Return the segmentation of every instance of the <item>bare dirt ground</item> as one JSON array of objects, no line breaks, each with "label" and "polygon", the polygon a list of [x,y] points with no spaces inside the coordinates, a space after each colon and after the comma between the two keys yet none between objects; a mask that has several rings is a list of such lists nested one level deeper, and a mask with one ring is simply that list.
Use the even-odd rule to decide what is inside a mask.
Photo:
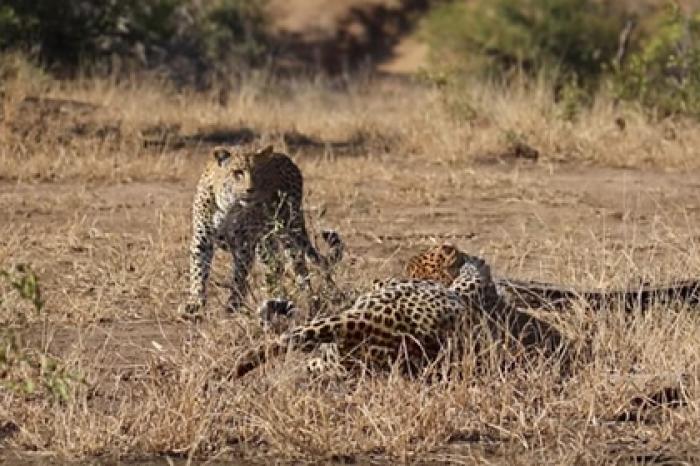
[{"label": "bare dirt ground", "polygon": [[[369,279],[400,275],[406,258],[440,241],[450,241],[462,249],[488,257],[499,275],[572,284],[584,289],[609,286],[613,276],[623,284],[652,279],[666,282],[700,275],[695,264],[678,262],[695,251],[700,223],[700,182],[687,174],[577,166],[545,166],[529,163],[475,164],[462,167],[403,157],[397,161],[390,153],[372,162],[356,158],[325,162],[299,155],[297,159],[306,175],[310,204],[322,203],[326,213],[322,224],[338,228],[346,242],[353,275],[371,270]],[[0,210],[21,252],[12,259],[32,265],[41,278],[48,303],[57,302],[58,294],[70,309],[55,309],[49,303],[46,313],[60,315],[47,350],[61,354],[74,344],[89,352],[108,344],[123,348],[109,348],[115,361],[133,364],[156,343],[177,347],[191,325],[171,321],[186,287],[187,253],[191,201],[202,155],[187,165],[189,176],[178,182],[86,183],[75,181],[30,184],[4,181],[0,185]],[[583,270],[572,269],[563,274],[556,267],[552,248],[571,247],[572,262],[589,261]],[[122,283],[100,283],[96,276],[102,261],[121,261]],[[168,289],[155,304],[149,283],[164,279],[153,273],[156,268],[167,268]],[[167,263],[149,264],[155,245],[166,249]],[[356,163],[381,165],[385,169],[353,170]],[[73,324],[61,325],[64,320],[81,322],[90,330],[79,332]],[[213,305],[214,319],[226,319],[226,314]],[[333,188],[339,184],[355,187],[350,192]],[[607,267],[595,263],[610,257]],[[98,300],[96,294],[112,289]]]},{"label": "bare dirt ground", "polygon": [[[0,129],[0,269],[11,271],[19,264],[28,264],[38,277],[44,304],[40,312],[3,280],[0,324],[4,327],[0,399],[0,458],[37,456],[65,459],[165,457],[232,460],[425,461],[563,462],[693,460],[698,454],[697,371],[699,326],[696,314],[671,305],[630,317],[614,312],[596,316],[581,306],[557,321],[569,335],[593,342],[594,360],[583,360],[574,378],[563,382],[543,363],[504,374],[497,365],[481,373],[473,369],[476,354],[465,355],[466,380],[432,385],[395,376],[337,381],[305,376],[300,354],[271,364],[241,381],[221,379],[244,349],[266,337],[252,311],[263,298],[260,273],[254,274],[248,312],[232,315],[223,312],[229,263],[224,253],[217,254],[210,299],[203,323],[181,323],[176,309],[185,296],[191,200],[201,167],[215,144],[235,144],[261,138],[290,153],[305,175],[307,220],[315,233],[328,226],[340,230],[349,254],[336,271],[336,282],[345,290],[365,289],[373,279],[399,275],[408,256],[444,240],[488,259],[496,275],[555,282],[585,288],[607,288],[700,276],[697,244],[700,209],[696,122],[683,120],[652,121],[637,109],[619,107],[603,97],[575,121],[562,121],[549,91],[537,83],[507,89],[476,83],[463,89],[473,110],[466,119],[443,90],[432,85],[390,80],[360,80],[341,89],[321,80],[269,83],[253,76],[223,105],[214,95],[175,93],[162,83],[137,82],[118,85],[104,80],[47,84],[28,75],[7,86]],[[618,415],[642,396],[670,388],[681,392],[682,403],[660,405],[629,422]]]},{"label": "bare dirt ground", "polygon": [[372,69],[379,72],[395,74],[412,73],[427,64],[427,46],[413,36],[423,14],[429,10],[432,3],[428,0],[355,0],[332,2],[325,2],[321,0],[296,0],[288,1],[272,0],[268,5],[271,22],[271,32],[279,38],[279,47],[286,58],[281,67],[310,66],[334,74],[357,70]]}]

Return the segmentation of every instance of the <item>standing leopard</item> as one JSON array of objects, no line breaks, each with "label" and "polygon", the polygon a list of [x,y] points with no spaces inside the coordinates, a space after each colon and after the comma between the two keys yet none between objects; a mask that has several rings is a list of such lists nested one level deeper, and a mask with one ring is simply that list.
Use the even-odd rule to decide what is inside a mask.
[{"label": "standing leopard", "polygon": [[[271,145],[260,149],[218,147],[214,149],[197,185],[192,214],[192,237],[190,245],[190,287],[188,300],[184,306],[185,314],[197,314],[206,303],[206,285],[209,277],[215,246],[231,252],[232,260],[231,293],[226,307],[231,311],[240,307],[248,291],[247,278],[255,257],[268,266],[279,263],[276,257],[283,251],[292,264],[297,282],[301,288],[309,288],[309,277],[306,265],[307,260],[326,270],[342,258],[343,244],[338,234],[332,230],[321,232],[330,249],[328,257],[322,256],[311,243],[307,233],[302,206],[303,178],[300,169],[287,155],[275,152]],[[273,272],[279,274],[283,272],[277,268]]]},{"label": "standing leopard", "polygon": [[[627,313],[637,308],[642,310],[661,302],[681,302],[690,306],[698,306],[700,302],[700,280],[685,280],[667,285],[655,286],[642,286],[637,289],[594,291],[582,291],[560,285],[542,282],[514,280],[506,278],[493,279],[501,294],[508,295],[508,299],[513,303],[523,307],[540,308],[560,310],[570,306],[577,301],[585,302],[591,309],[600,309],[616,304],[621,306]],[[428,249],[410,258],[405,265],[406,276],[416,279],[434,280],[448,286],[458,276],[461,265],[470,260],[470,256],[449,243],[443,243]]]},{"label": "standing leopard", "polygon": [[[491,277],[489,266],[479,257],[467,256],[457,276],[448,286],[429,280],[394,278],[375,284],[372,290],[360,296],[351,307],[335,315],[313,319],[307,324],[295,327],[282,334],[270,345],[261,344],[244,353],[233,372],[239,377],[254,369],[271,356],[278,356],[289,348],[309,352],[328,344],[334,344],[342,357],[353,356],[373,365],[386,366],[402,357],[412,367],[420,367],[435,360],[452,335],[459,335],[459,329],[472,328],[485,321],[495,340],[531,348],[538,343],[551,350],[557,350],[563,341],[557,330],[534,317],[509,306],[498,294]],[[276,308],[278,312],[286,312],[291,304],[272,299],[261,306],[264,314],[268,306]]]}]

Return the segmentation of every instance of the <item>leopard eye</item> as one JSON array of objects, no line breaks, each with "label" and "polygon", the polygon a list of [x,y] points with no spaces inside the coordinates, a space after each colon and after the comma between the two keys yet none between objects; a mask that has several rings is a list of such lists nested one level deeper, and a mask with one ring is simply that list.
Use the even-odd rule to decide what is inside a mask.
[{"label": "leopard eye", "polygon": [[244,175],[244,171],[239,169],[233,171],[233,176],[236,180],[240,180],[243,179]]}]

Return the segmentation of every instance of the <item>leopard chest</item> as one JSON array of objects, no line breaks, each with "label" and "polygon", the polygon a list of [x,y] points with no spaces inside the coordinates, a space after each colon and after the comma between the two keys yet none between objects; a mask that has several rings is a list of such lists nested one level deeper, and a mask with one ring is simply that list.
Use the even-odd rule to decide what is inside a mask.
[{"label": "leopard chest", "polygon": [[237,206],[226,211],[217,210],[214,214],[214,241],[216,246],[225,250],[244,245],[249,242],[254,243],[259,236],[263,234],[268,222],[261,208],[256,204],[251,204],[244,206]]}]

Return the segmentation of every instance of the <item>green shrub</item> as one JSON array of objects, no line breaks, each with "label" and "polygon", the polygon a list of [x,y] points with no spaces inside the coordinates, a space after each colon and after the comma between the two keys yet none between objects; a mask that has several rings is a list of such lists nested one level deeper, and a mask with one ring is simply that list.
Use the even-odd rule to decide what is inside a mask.
[{"label": "green shrub", "polygon": [[203,43],[207,56],[215,60],[226,60],[232,56],[252,64],[258,64],[267,50],[268,37],[265,32],[267,23],[262,7],[263,2],[259,1],[253,2],[246,0],[219,0],[206,14],[203,36]]},{"label": "green shrub", "polygon": [[451,63],[465,71],[501,75],[515,69],[535,74],[545,68],[559,71],[568,79],[571,74],[586,82],[597,79],[615,55],[618,47],[618,36],[626,21],[626,12],[615,2],[601,2],[593,0],[475,0],[467,2],[462,0],[448,3],[435,9],[425,21],[424,34],[430,46],[435,63]]},{"label": "green shrub", "polygon": [[676,4],[671,3],[662,14],[657,24],[643,41],[639,50],[631,54],[628,60],[614,72],[613,89],[616,96],[620,99],[639,102],[645,106],[656,111],[662,116],[678,114],[700,117],[700,13],[690,16],[683,14]]},{"label": "green shrub", "polygon": [[81,56],[93,56],[99,52],[100,39],[115,35],[118,31],[119,22],[130,6],[123,2],[110,1],[100,2],[49,0],[7,0],[0,11],[0,45],[4,48],[20,48],[36,52],[42,60],[49,62],[62,62],[75,64]]},{"label": "green shrub", "polygon": [[266,40],[264,11],[265,1],[231,0],[215,0],[204,2],[193,0],[105,0],[97,2],[85,0],[6,0],[0,8],[0,50],[15,49],[32,52],[45,64],[74,69],[79,65],[111,63],[113,56],[121,57],[123,63],[137,63],[151,67],[169,65],[177,59],[183,59],[201,69],[222,61],[230,61],[233,66],[246,65],[258,61],[265,49]]}]

